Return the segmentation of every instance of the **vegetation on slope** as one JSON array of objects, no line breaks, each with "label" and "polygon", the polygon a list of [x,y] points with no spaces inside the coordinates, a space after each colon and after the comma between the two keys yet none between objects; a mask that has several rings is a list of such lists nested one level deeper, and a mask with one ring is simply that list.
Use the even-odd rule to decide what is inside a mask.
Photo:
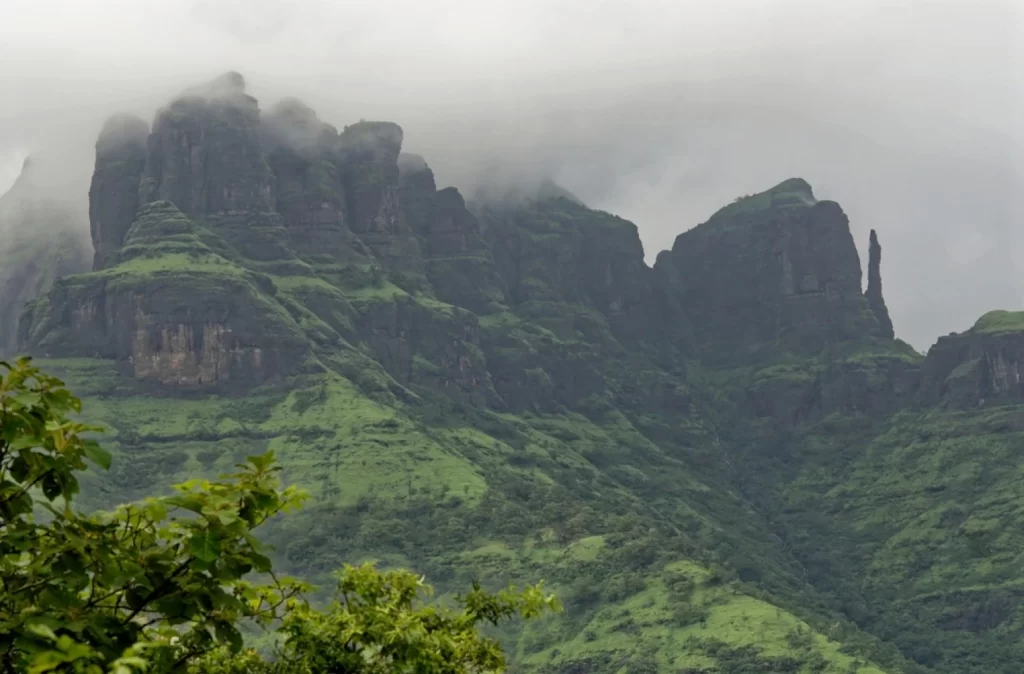
[{"label": "vegetation on slope", "polygon": [[[1016,500],[1001,476],[1012,471],[1013,425],[985,430],[971,420],[1024,397],[1020,379],[1024,351],[1002,327],[946,339],[926,360],[893,337],[884,317],[877,237],[873,238],[868,299],[848,220],[837,203],[815,200],[809,184],[797,178],[732,204],[684,235],[649,269],[634,225],[550,188],[534,198],[515,194],[469,211],[456,189],[438,190],[425,161],[400,159],[402,132],[395,124],[357,124],[339,133],[298,102],[283,103],[265,120],[236,73],[210,91],[183,98],[160,113],[151,133],[140,121],[131,165],[108,176],[98,155],[94,226],[98,257],[94,273],[65,279],[32,306],[23,340],[85,392],[89,409],[111,429],[107,440],[116,460],[110,474],[85,476],[84,504],[106,506],[227,469],[249,455],[275,451],[285,479],[311,492],[314,505],[298,516],[268,522],[262,535],[277,546],[278,567],[322,584],[346,560],[416,568],[437,581],[443,597],[477,579],[488,589],[545,576],[566,600],[566,613],[525,630],[497,631],[522,672],[871,672],[949,674],[1011,671],[1020,606],[1012,575],[1014,537],[992,536],[995,527],[1012,522]],[[944,445],[936,464],[918,455],[911,428],[933,426],[944,444],[961,426],[972,435]],[[942,493],[956,493],[966,514],[943,512]],[[975,485],[977,475],[1000,495],[990,509]],[[951,518],[977,560],[943,529]],[[970,437],[982,440],[984,458],[970,456]],[[997,328],[1014,322],[1000,316],[982,322]]]},{"label": "vegetation on slope", "polygon": [[[129,674],[133,672],[262,672],[278,674],[312,674],[323,672],[427,671],[448,674],[504,671],[505,660],[497,641],[478,632],[478,624],[495,625],[519,614],[528,619],[558,604],[537,586],[518,593],[512,588],[491,596],[477,586],[457,600],[458,610],[421,605],[418,598],[431,589],[410,572],[380,572],[369,565],[345,568],[339,575],[336,600],[324,612],[299,599],[310,586],[273,573],[265,548],[251,532],[271,519],[298,506],[306,495],[293,486],[282,488],[271,452],[251,457],[219,481],[194,480],[175,486],[173,495],[122,505],[112,512],[84,515],[72,506],[87,459],[107,469],[112,456],[84,434],[100,429],[67,419],[69,413],[81,411],[81,404],[59,381],[31,366],[26,358],[13,365],[0,363],[5,370],[0,383],[0,646],[3,671]],[[280,618],[280,643],[268,660],[254,649],[245,649],[241,630],[248,621],[266,628]],[[245,579],[253,574],[264,578],[262,583]]]}]

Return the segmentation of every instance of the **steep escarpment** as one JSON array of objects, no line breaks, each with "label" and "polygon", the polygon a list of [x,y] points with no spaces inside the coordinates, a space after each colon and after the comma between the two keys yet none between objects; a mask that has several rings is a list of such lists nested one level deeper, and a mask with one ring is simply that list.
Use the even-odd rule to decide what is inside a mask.
[{"label": "steep escarpment", "polygon": [[1024,369],[1024,312],[994,311],[985,314],[967,332],[941,337],[928,353],[921,389],[923,400],[927,403],[966,408],[1012,404],[1024,398]]},{"label": "steep escarpment", "polygon": [[141,208],[112,264],[97,272],[62,278],[44,298],[35,302],[27,311],[22,338],[44,356],[108,358],[116,360],[136,378],[178,386],[214,385],[237,381],[258,382],[276,373],[298,369],[310,351],[298,324],[266,293],[260,278],[212,251],[199,237],[196,225],[168,201],[155,201]]},{"label": "steep escarpment", "polygon": [[925,358],[895,337],[882,293],[881,246],[871,232],[866,287],[849,223],[838,203],[818,200],[807,182],[796,178],[734,202],[686,232],[648,268],[636,225],[587,206],[552,183],[528,194],[499,189],[486,201],[468,204],[456,187],[440,187],[426,159],[403,151],[404,133],[396,123],[364,121],[336,128],[295,98],[261,109],[238,74],[183,93],[146,122],[117,116],[101,130],[89,203],[94,259],[89,273],[67,273],[28,305],[21,321],[21,344],[87,396],[86,414],[109,425],[116,466],[86,497],[103,506],[190,476],[223,472],[246,455],[273,448],[288,478],[311,491],[308,511],[272,524],[269,536],[282,568],[322,582],[342,562],[365,559],[416,568],[447,590],[479,577],[497,585],[546,577],[567,603],[567,616],[504,636],[519,670],[538,672],[823,672],[827,674],[1009,674],[1020,659],[1019,522],[1015,450],[1020,436],[1020,316],[993,312],[965,332],[941,339]]},{"label": "steep escarpment", "polygon": [[149,126],[141,119],[128,115],[117,115],[106,122],[96,143],[96,161],[90,191],[90,203],[89,216],[91,233],[95,254],[92,268],[100,269],[107,265],[123,244],[139,204],[139,186],[147,156],[146,145],[149,134]]},{"label": "steep escarpment", "polygon": [[845,214],[836,202],[816,200],[808,182],[792,178],[761,194],[743,197],[714,214],[707,222],[678,236],[670,255],[659,258],[660,263],[674,265],[682,300],[708,357],[750,354],[780,348],[803,353],[817,353],[827,344],[884,333],[862,293],[860,262]]}]

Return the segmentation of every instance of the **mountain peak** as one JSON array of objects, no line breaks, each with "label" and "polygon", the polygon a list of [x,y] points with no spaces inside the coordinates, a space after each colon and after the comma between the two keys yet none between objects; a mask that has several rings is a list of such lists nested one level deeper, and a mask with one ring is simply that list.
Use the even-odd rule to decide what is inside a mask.
[{"label": "mountain peak", "polygon": [[244,76],[235,71],[228,71],[206,83],[186,89],[185,96],[195,96],[212,99],[228,99],[246,96],[246,82]]},{"label": "mountain peak", "polygon": [[814,206],[817,202],[811,186],[807,181],[801,178],[790,178],[763,192],[739,196],[730,204],[717,211],[709,220],[718,220],[743,213],[752,213],[780,208],[796,208]]}]

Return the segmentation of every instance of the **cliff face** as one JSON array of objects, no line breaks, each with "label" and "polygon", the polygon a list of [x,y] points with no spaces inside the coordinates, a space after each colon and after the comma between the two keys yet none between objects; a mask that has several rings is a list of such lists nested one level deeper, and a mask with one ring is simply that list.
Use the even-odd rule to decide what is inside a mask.
[{"label": "cliff face", "polygon": [[125,115],[117,115],[106,122],[96,143],[96,162],[89,194],[90,198],[89,216],[94,252],[93,269],[100,269],[105,267],[124,243],[124,239],[132,223],[139,204],[139,185],[146,161],[146,145],[149,134],[149,126],[140,119]]},{"label": "cliff face", "polygon": [[966,332],[941,337],[929,351],[925,361],[921,390],[922,401],[928,404],[939,404],[965,408],[1003,405],[1020,401],[1024,398],[1024,312],[993,311],[984,315]]},{"label": "cliff face", "polygon": [[[550,409],[601,394],[601,361],[646,347],[670,359],[704,353],[704,358],[742,359],[776,347],[806,354],[863,337],[892,339],[881,296],[877,241],[873,238],[868,294],[861,294],[860,265],[845,216],[835,203],[816,201],[807,182],[796,179],[732,204],[681,237],[652,270],[645,265],[636,226],[613,215],[591,211],[553,184],[532,196],[516,195],[470,210],[456,188],[437,189],[432,171],[422,157],[401,154],[403,130],[388,122],[359,122],[338,131],[301,102],[287,98],[263,116],[240,75],[232,72],[175,100],[157,114],[151,130],[140,119],[113,117],[100,133],[89,205],[95,257],[90,283],[71,282],[28,312],[24,345],[54,353],[114,353],[140,378],[215,386],[232,378],[225,366],[199,374],[203,362],[239,362],[242,341],[261,354],[260,337],[224,328],[231,320],[210,321],[207,310],[194,305],[183,316],[150,314],[137,325],[159,326],[160,337],[128,350],[130,323],[90,309],[78,312],[101,317],[102,326],[70,318],[67,302],[138,313],[139,291],[110,305],[102,272],[131,269],[134,278],[161,285],[198,260],[218,259],[210,269],[246,278],[247,289],[216,293],[217,303],[240,304],[221,313],[245,317],[249,291],[259,293],[326,364],[335,350],[372,356],[400,386],[432,388],[483,406]],[[154,217],[187,222],[202,248],[183,249],[150,233]],[[247,356],[256,380],[279,376],[306,358],[293,343],[284,358]]]},{"label": "cliff face", "polygon": [[75,356],[116,359],[136,378],[174,386],[199,387],[238,381],[252,383],[284,371],[296,371],[310,350],[298,325],[261,287],[261,278],[215,253],[199,239],[196,225],[168,201],[155,201],[141,208],[112,264],[100,271],[61,279],[48,294],[31,305],[23,322],[22,339],[50,357]]},{"label": "cliff face", "polygon": [[835,202],[816,201],[810,186],[801,179],[790,179],[761,194],[743,197],[716,213],[709,221],[677,237],[670,255],[659,258],[659,263],[674,265],[682,300],[700,341],[714,354],[744,354],[772,348],[786,348],[805,353],[815,353],[828,344],[873,335],[881,336],[883,332],[862,293],[860,262],[845,214]]}]

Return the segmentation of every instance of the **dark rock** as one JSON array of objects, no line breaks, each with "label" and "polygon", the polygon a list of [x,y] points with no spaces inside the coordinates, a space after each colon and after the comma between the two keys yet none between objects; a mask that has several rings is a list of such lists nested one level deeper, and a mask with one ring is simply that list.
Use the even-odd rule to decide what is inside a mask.
[{"label": "dark rock", "polygon": [[969,331],[941,337],[929,351],[925,360],[921,385],[922,402],[926,404],[944,403],[951,406],[968,408],[986,405],[994,405],[1024,399],[1024,312],[993,311],[982,316]]},{"label": "dark rock", "polygon": [[869,253],[868,280],[865,296],[870,307],[881,327],[882,337],[893,338],[894,334],[893,326],[882,293],[882,284],[880,271],[881,257],[882,250],[877,237],[875,230],[871,230],[870,235]]},{"label": "dark rock", "polygon": [[340,266],[368,265],[371,253],[352,233],[347,224],[345,192],[336,155],[340,141],[336,130],[318,119],[314,111],[295,99],[286,99],[275,106],[264,119],[264,143],[276,181],[276,211],[281,214],[291,243],[299,255],[327,275],[343,275]]},{"label": "dark rock", "polygon": [[338,157],[346,193],[350,228],[370,250],[376,259],[385,269],[396,271],[411,282],[399,284],[409,290],[417,290],[421,284],[417,280],[423,276],[423,261],[415,234],[406,221],[399,199],[399,171],[398,162],[403,136],[402,128],[390,122],[360,122],[346,127],[340,135]]},{"label": "dark rock", "polygon": [[169,202],[155,202],[141,208],[115,264],[102,271],[61,279],[47,295],[29,304],[21,332],[22,341],[36,353],[58,357],[96,357],[116,359],[136,378],[168,385],[189,387],[261,382],[276,375],[296,371],[309,356],[309,348],[298,326],[246,270],[215,254],[200,239],[191,220]]},{"label": "dark rock", "polygon": [[644,263],[643,251],[636,225],[607,213],[592,210],[565,197],[556,197],[513,208],[508,206],[486,207],[481,210],[482,227],[513,305],[532,303],[566,303],[592,306],[603,316],[616,336],[632,341],[641,338],[648,324],[645,308],[650,300],[651,271]]},{"label": "dark rock", "polygon": [[244,93],[244,81],[236,74],[229,74],[204,87],[190,91],[159,112],[153,127],[140,192],[140,204],[166,199],[190,217],[202,219],[210,216],[273,211],[274,179],[262,147],[260,113],[256,100]]},{"label": "dark rock", "polygon": [[815,200],[807,182],[794,178],[760,194],[737,199],[705,223],[677,237],[670,256],[659,257],[659,264],[673,264],[679,281],[680,301],[686,309],[699,341],[715,359],[733,359],[768,348],[780,347],[813,353],[830,343],[880,334],[880,330],[861,291],[861,266],[845,214],[835,202]]},{"label": "dark rock", "polygon": [[89,194],[89,218],[94,250],[93,269],[102,269],[121,246],[134,218],[138,205],[140,180],[145,166],[149,128],[145,122],[132,115],[117,115],[107,120],[96,144],[96,162]]},{"label": "dark rock", "polygon": [[498,407],[502,404],[492,384],[480,342],[479,329],[475,315],[448,305],[432,305],[426,301],[399,294],[388,299],[376,298],[358,303],[358,327],[362,340],[370,346],[389,374],[402,384],[426,387],[444,393],[454,399],[474,405]]},{"label": "dark rock", "polygon": [[425,256],[427,276],[437,297],[444,301],[483,315],[507,310],[504,284],[497,270],[489,247],[481,235],[479,222],[467,208],[464,199],[455,188],[436,189],[433,173],[420,156],[402,154],[399,159],[400,173],[400,199],[405,219],[418,236]]}]

